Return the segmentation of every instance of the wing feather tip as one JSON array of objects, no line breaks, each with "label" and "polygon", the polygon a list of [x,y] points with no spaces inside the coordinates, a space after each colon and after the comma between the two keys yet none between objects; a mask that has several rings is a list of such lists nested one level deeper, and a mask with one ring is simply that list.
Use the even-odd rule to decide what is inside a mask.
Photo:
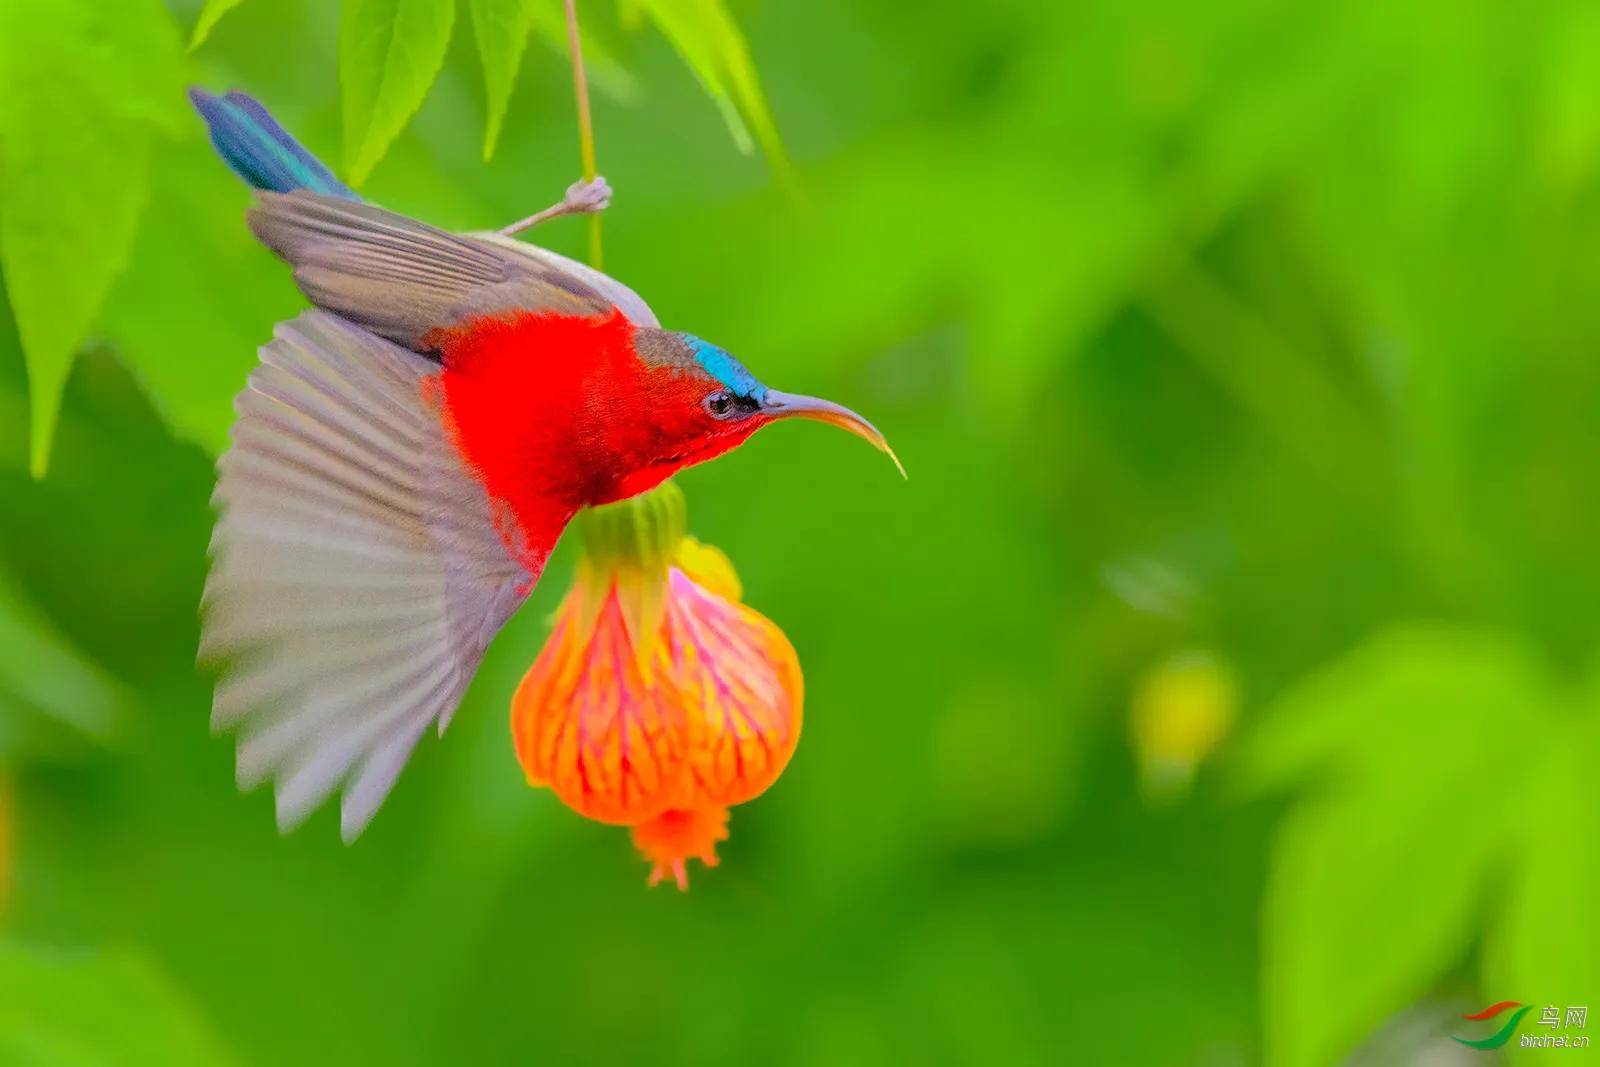
[{"label": "wing feather tip", "polygon": [[[219,483],[211,503],[220,516],[207,549],[213,563],[202,598],[201,661],[227,661],[249,644],[233,615],[259,608],[264,589],[274,596],[301,595],[296,580],[305,577],[303,563],[286,572],[284,553],[304,540],[261,525],[262,509],[273,514],[285,488],[257,469],[286,467],[301,457],[261,448],[259,431],[268,416],[292,410],[307,419],[345,412],[352,423],[320,422],[318,434],[343,432],[356,444],[381,441],[416,449],[411,426],[437,416],[420,408],[420,394],[409,386],[433,368],[426,360],[334,314],[314,309],[278,326],[259,356],[283,396],[270,395],[253,380],[236,399],[237,421],[230,432],[230,448],[218,462]],[[422,568],[422,578],[470,572],[471,600],[486,616],[450,645],[457,678],[429,697],[433,712],[366,751],[356,769],[345,763],[337,774],[296,765],[296,752],[266,741],[254,730],[263,702],[234,664],[223,663],[210,719],[214,734],[245,727],[238,745],[234,778],[246,793],[275,778],[275,818],[283,834],[299,828],[342,783],[341,836],[348,845],[360,837],[387,798],[420,735],[436,720],[442,734],[487,638],[526,596],[505,593],[522,587],[526,576],[517,560],[496,557],[503,549],[483,500],[481,522],[460,515],[436,547],[475,561],[498,561],[499,567],[452,570],[437,560]],[[331,464],[295,468],[297,476],[366,516],[360,528],[341,529],[341,538],[370,533],[372,510],[381,506],[398,515],[395,528],[375,542],[384,552],[368,551],[344,563],[387,590],[395,584],[391,571],[401,562],[409,574],[424,562],[409,550],[398,562],[395,553],[415,539],[414,518],[392,498],[402,490],[461,507],[482,489],[443,456],[420,456],[414,483],[384,484],[376,497],[372,480],[353,482]],[[330,634],[327,616],[312,611],[291,634]],[[363,387],[375,387],[387,407],[375,412]],[[302,509],[280,519],[281,523],[305,525]],[[325,530],[311,545],[332,553]],[[434,606],[448,620],[448,598]],[[301,598],[304,611],[316,606]]]},{"label": "wing feather tip", "polygon": [[294,803],[286,799],[286,791],[281,780],[275,793],[275,814],[276,824],[280,835],[286,836],[298,830],[307,820],[319,804]]},{"label": "wing feather tip", "polygon": [[365,831],[375,813],[368,814],[359,821],[348,816],[341,810],[341,841],[346,846],[352,846]]}]

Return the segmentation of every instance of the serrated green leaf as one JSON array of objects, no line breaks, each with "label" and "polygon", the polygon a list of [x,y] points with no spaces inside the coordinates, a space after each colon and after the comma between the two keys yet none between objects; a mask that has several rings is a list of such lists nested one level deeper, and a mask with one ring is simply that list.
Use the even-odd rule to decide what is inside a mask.
[{"label": "serrated green leaf", "polygon": [[449,42],[454,13],[454,0],[344,0],[340,34],[340,79],[342,88],[346,159],[350,184],[360,186],[419,107],[440,71]]},{"label": "serrated green leaf", "polygon": [[1452,964],[1465,956],[1476,930],[1481,896],[1512,829],[1505,813],[1521,779],[1506,763],[1507,744],[1538,731],[1549,721],[1550,684],[1521,649],[1492,637],[1444,631],[1400,631],[1375,640],[1283,700],[1252,740],[1245,757],[1246,772],[1258,785],[1310,784],[1311,796],[1291,811],[1280,828],[1263,901],[1263,998],[1267,1061],[1287,1067],[1316,1067],[1337,1062],[1393,1013],[1415,1001]]},{"label": "serrated green leaf", "polygon": [[720,109],[736,142],[748,153],[758,144],[776,173],[785,181],[792,180],[792,170],[744,37],[721,0],[638,0],[638,4],[665,34]]},{"label": "serrated green leaf", "polygon": [[[587,23],[582,26],[582,44],[586,71],[595,89],[621,102],[629,102],[637,98],[637,83],[622,64],[613,42],[607,38],[604,27]],[[543,40],[552,53],[567,59],[569,50],[564,12],[556,3],[533,4],[533,32]]]},{"label": "serrated green leaf", "polygon": [[[483,158],[487,163],[493,156],[530,33],[535,33],[565,58],[569,49],[564,13],[558,4],[546,0],[468,0],[485,79],[487,111]],[[618,99],[629,99],[634,93],[634,83],[615,55],[595,31],[585,27],[583,42],[585,69],[595,87]]]},{"label": "serrated green leaf", "polygon": [[118,1067],[225,1067],[236,1062],[185,994],[142,955],[132,951],[71,954],[0,943],[0,1061],[74,1066],[111,1065]]},{"label": "serrated green leaf", "polygon": [[241,4],[244,0],[207,0],[197,18],[189,45],[189,50],[194,51],[201,46],[224,15]]},{"label": "serrated green leaf", "polygon": [[7,178],[0,210],[0,253],[29,373],[30,419],[30,465],[36,477],[45,473],[62,395],[74,355],[93,322],[112,283],[125,266],[147,191],[149,137],[137,127],[109,125],[97,106],[85,104],[64,79],[34,100],[52,102],[51,114],[31,109],[5,123]]},{"label": "serrated green leaf", "polygon": [[148,188],[152,133],[177,127],[181,97],[177,39],[168,14],[152,0],[99,5],[87,1],[14,0],[0,8],[0,147],[4,168],[0,183],[0,259],[30,378],[30,464],[38,476],[45,470],[61,397],[75,351],[86,336],[111,285],[126,264]]},{"label": "serrated green leaf", "polygon": [[467,0],[484,74],[486,97],[486,122],[483,156],[485,163],[492,158],[515,82],[539,0]]}]

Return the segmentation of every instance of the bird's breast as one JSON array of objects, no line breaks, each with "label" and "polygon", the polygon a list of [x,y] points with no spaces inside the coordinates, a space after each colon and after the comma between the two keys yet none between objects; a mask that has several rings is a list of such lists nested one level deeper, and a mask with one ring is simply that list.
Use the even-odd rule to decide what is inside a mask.
[{"label": "bird's breast", "polygon": [[[470,321],[437,336],[443,367],[434,384],[441,421],[461,455],[493,500],[530,533],[546,530],[553,523],[564,524],[577,509],[639,493],[640,474],[662,454],[664,431],[653,416],[651,373],[632,351],[633,324],[619,313],[593,317],[525,313]],[[671,472],[665,471],[648,483],[655,485]]]}]

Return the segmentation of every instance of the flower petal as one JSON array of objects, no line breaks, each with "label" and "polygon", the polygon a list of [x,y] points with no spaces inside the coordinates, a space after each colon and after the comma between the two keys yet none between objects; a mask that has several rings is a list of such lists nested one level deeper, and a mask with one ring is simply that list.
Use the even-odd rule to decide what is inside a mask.
[{"label": "flower petal", "polygon": [[562,801],[581,815],[603,822],[631,824],[656,816],[684,792],[689,728],[684,708],[670,685],[663,686],[648,665],[641,666],[634,654],[624,613],[614,587],[604,595],[590,631],[585,625],[580,592],[575,590],[562,605],[552,634],[512,700],[512,731],[517,754],[531,784],[549,786]]},{"label": "flower petal", "polygon": [[685,536],[679,543],[675,557],[675,565],[700,586],[728,601],[739,603],[742,599],[742,585],[728,557],[717,547],[705,544],[692,537]]},{"label": "flower petal", "polygon": [[670,677],[689,721],[690,794],[684,806],[731,805],[750,800],[767,789],[783,771],[798,741],[802,721],[803,684],[796,653],[780,629],[754,610],[726,599],[698,584],[679,568],[670,573],[665,630],[658,656],[664,663],[660,674]]},{"label": "flower petal", "polygon": [[707,867],[715,867],[719,861],[715,853],[716,843],[727,839],[728,812],[725,807],[713,807],[692,810],[671,809],[633,828],[631,836],[637,849],[652,865],[647,884],[654,887],[670,873],[681,892],[688,890],[687,860],[697,858]]}]

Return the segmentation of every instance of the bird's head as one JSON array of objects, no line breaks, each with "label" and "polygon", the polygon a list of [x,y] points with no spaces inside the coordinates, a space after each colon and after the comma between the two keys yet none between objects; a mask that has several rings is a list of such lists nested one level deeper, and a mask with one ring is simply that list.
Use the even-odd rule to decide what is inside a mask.
[{"label": "bird's head", "polygon": [[627,481],[622,495],[643,491],[679,469],[712,459],[742,444],[759,428],[781,419],[802,418],[829,423],[864,439],[891,458],[904,475],[904,469],[881,433],[861,415],[830,401],[768,388],[728,351],[688,333],[642,330],[636,340],[638,354],[650,369],[652,460]]}]

